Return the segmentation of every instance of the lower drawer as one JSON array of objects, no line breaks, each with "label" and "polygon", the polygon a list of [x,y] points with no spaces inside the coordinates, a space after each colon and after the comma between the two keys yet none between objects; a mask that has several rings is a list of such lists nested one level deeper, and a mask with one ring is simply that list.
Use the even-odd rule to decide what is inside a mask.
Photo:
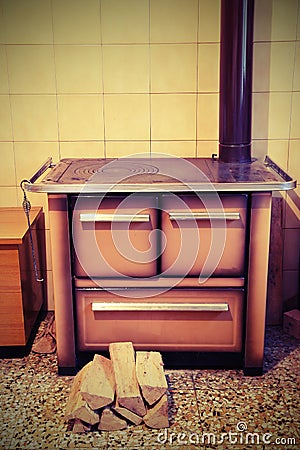
[{"label": "lower drawer", "polygon": [[104,290],[78,290],[76,294],[77,318],[77,346],[80,351],[94,351],[107,349],[110,342],[125,341],[131,341],[137,349],[169,351],[197,351],[240,352],[242,347],[242,336],[243,290],[222,290],[173,289],[159,294],[154,290],[131,290],[127,289],[112,293]]}]

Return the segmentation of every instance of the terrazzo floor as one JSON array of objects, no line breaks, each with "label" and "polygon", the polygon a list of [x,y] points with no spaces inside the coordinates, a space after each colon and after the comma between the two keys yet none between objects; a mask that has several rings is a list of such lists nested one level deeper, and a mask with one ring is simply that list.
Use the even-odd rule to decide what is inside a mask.
[{"label": "terrazzo floor", "polygon": [[[73,376],[58,376],[56,355],[40,355],[30,352],[27,356],[17,359],[0,359],[0,449],[7,449],[82,449],[86,448],[99,449],[138,449],[142,448],[155,449],[239,449],[300,449],[300,419],[299,414],[300,394],[300,341],[284,334],[280,327],[268,327],[266,337],[264,374],[260,377],[246,377],[241,370],[166,370],[169,387],[168,391],[170,418],[170,428],[163,430],[148,429],[143,425],[130,427],[124,431],[112,432],[103,432],[95,431],[82,434],[75,434],[69,431],[64,419],[64,410]],[[49,318],[49,314],[40,326],[39,332],[45,327]]]}]

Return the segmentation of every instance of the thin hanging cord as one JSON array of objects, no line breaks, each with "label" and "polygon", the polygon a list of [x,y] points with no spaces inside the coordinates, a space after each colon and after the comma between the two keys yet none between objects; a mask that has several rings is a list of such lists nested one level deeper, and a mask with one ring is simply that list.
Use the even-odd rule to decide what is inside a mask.
[{"label": "thin hanging cord", "polygon": [[43,278],[39,278],[37,266],[35,253],[32,234],[31,226],[30,221],[30,214],[31,206],[30,202],[27,197],[25,189],[23,185],[26,182],[30,182],[27,180],[22,180],[20,184],[20,186],[23,192],[23,202],[22,204],[27,220],[29,234],[31,249],[33,263],[36,281],[39,282],[43,282],[44,280]]}]

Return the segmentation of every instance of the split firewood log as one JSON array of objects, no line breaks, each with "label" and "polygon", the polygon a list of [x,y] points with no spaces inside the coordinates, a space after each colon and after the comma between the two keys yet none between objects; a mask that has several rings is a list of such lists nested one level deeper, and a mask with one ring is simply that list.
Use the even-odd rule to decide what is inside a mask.
[{"label": "split firewood log", "polygon": [[75,433],[83,433],[87,432],[91,430],[91,425],[87,423],[83,422],[79,419],[75,419],[72,426],[72,432]]},{"label": "split firewood log", "polygon": [[115,383],[114,374],[111,360],[95,353],[94,358],[89,367],[89,369],[85,377],[83,378],[80,390],[83,398],[87,402],[91,409],[96,410],[112,403],[114,399],[115,391]]},{"label": "split firewood log", "polygon": [[136,367],[137,379],[141,389],[143,397],[149,405],[152,405],[158,401],[167,390],[167,383],[163,368],[163,363],[161,355],[159,352],[149,351],[136,351]]},{"label": "split firewood log", "polygon": [[106,431],[113,431],[125,429],[127,426],[127,421],[123,419],[117,415],[115,413],[110,407],[105,407],[102,412],[100,417],[100,421],[98,427],[99,430]]},{"label": "split firewood log", "polygon": [[96,412],[91,409],[87,403],[82,397],[80,387],[84,378],[88,373],[90,366],[93,363],[91,362],[87,364],[78,372],[73,381],[67,403],[66,407],[65,420],[68,421],[72,419],[80,419],[85,422],[91,425],[96,424],[99,420],[99,416]]},{"label": "split firewood log", "polygon": [[111,343],[109,346],[109,350],[114,372],[116,385],[116,398],[119,405],[130,410],[131,411],[140,416],[144,416],[146,414],[146,410],[143,399],[140,393],[140,390],[136,375],[135,357],[132,342],[121,342],[119,343]]},{"label": "split firewood log", "polygon": [[121,416],[123,417],[127,420],[135,425],[138,425],[142,423],[142,417],[139,416],[128,409],[120,406],[118,402],[116,400],[116,404],[111,408],[114,410]]},{"label": "split firewood log", "polygon": [[167,394],[164,394],[158,402],[148,409],[147,414],[143,418],[144,422],[148,427],[153,428],[166,428],[169,426],[168,411],[168,403]]}]

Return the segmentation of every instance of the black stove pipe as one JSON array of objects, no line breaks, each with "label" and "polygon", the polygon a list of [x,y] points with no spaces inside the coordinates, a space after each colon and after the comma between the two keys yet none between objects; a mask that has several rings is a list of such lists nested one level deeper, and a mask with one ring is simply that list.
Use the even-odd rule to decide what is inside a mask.
[{"label": "black stove pipe", "polygon": [[222,0],[221,5],[221,37],[220,60],[220,92],[219,115],[219,159],[224,162],[235,163],[251,163],[251,157],[252,90],[253,35],[254,9],[254,0]]}]

